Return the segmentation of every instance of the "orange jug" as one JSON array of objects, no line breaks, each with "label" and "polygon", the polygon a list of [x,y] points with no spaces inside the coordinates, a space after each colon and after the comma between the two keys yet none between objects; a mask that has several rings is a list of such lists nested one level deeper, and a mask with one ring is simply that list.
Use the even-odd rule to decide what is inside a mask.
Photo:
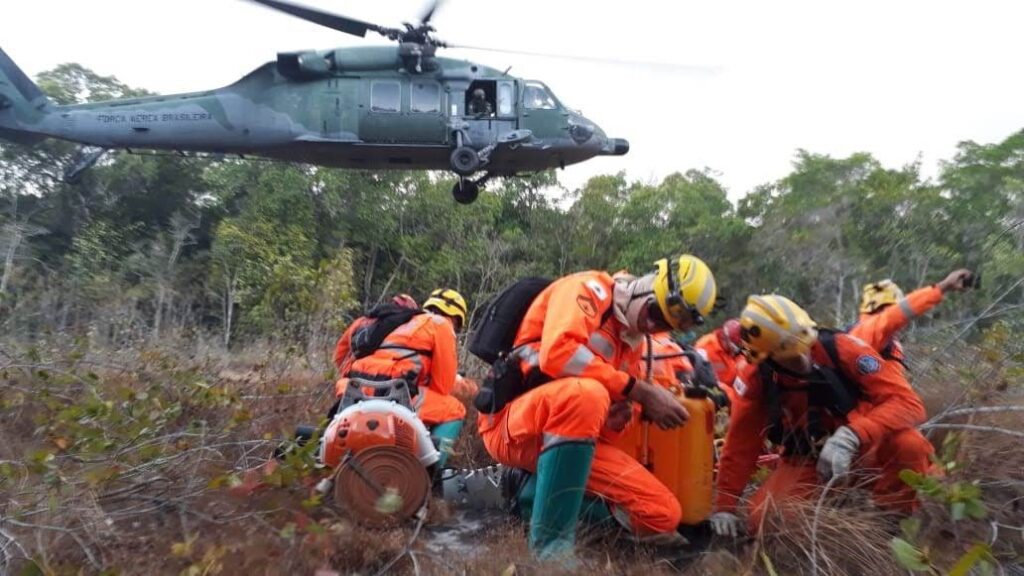
[{"label": "orange jug", "polygon": [[713,493],[714,453],[714,403],[697,389],[683,389],[675,384],[668,388],[680,399],[690,416],[688,422],[680,428],[665,431],[635,418],[632,424],[613,444],[646,466],[676,497],[681,507],[683,524],[695,525],[705,520],[711,515]]}]

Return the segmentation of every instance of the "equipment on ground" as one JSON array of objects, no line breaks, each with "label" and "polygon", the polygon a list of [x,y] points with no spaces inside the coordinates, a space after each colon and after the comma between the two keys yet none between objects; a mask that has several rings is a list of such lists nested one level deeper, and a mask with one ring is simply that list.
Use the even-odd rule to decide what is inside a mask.
[{"label": "equipment on ground", "polygon": [[337,413],[324,431],[317,454],[319,463],[335,472],[317,488],[324,493],[333,492],[334,500],[358,521],[371,527],[388,527],[397,525],[413,517],[427,506],[431,492],[431,475],[427,470],[438,462],[440,455],[431,440],[430,433],[412,409],[409,383],[401,379],[378,382],[351,378]]},{"label": "equipment on ground", "polygon": [[[397,45],[278,53],[277,57],[225,88],[185,94],[145,97],[58,107],[0,49],[0,137],[27,145],[52,137],[107,149],[167,151],[183,155],[197,153],[244,158],[251,156],[351,169],[447,170],[460,176],[452,191],[459,203],[472,203],[488,179],[568,166],[598,156],[622,156],[630,150],[626,139],[610,138],[593,122],[563,104],[543,82],[523,79],[478,63],[436,56],[439,48],[476,49],[439,41],[430,22],[440,1],[434,0],[418,23],[394,29],[279,0],[250,0],[264,6],[359,38],[373,30]],[[71,181],[99,157],[96,153],[68,170]],[[487,107],[470,106],[474,93],[483,92]],[[501,26],[500,18],[487,24]]]}]

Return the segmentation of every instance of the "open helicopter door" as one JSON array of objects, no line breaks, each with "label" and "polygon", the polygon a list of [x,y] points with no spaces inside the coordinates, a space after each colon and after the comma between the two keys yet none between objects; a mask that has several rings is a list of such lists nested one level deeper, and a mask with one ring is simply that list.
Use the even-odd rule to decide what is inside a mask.
[{"label": "open helicopter door", "polygon": [[[496,143],[501,136],[518,128],[518,118],[515,105],[516,93],[515,81],[511,79],[501,79],[499,80],[476,80],[471,83],[465,93],[464,118],[466,122],[468,135],[473,147],[478,149]],[[474,93],[479,90],[484,92],[486,105],[474,105]]]}]

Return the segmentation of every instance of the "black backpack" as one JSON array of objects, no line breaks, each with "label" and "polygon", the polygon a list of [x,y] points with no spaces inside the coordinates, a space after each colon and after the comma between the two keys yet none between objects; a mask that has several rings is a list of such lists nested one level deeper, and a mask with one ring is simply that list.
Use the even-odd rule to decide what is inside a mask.
[{"label": "black backpack", "polygon": [[424,311],[419,309],[411,309],[391,303],[385,303],[375,307],[365,316],[371,320],[353,332],[351,339],[351,352],[355,358],[362,358],[371,354],[380,348],[385,338],[396,329]]},{"label": "black backpack", "polygon": [[825,411],[836,417],[846,417],[857,405],[862,396],[859,383],[843,369],[836,344],[836,335],[843,332],[826,328],[818,328],[818,337],[833,367],[817,367],[810,378],[811,382],[803,389],[808,395],[807,427],[801,431],[788,430],[783,426],[782,390],[777,380],[776,366],[770,360],[759,365],[759,377],[763,387],[768,421],[767,438],[775,444],[784,446],[787,454],[799,456],[817,455],[817,446],[828,433],[821,427],[820,412]]},{"label": "black backpack", "polygon": [[469,344],[470,352],[488,364],[493,364],[503,353],[507,354],[512,350],[516,334],[527,311],[537,296],[553,282],[549,279],[540,277],[525,277],[508,286],[492,299],[476,322],[475,331]]}]

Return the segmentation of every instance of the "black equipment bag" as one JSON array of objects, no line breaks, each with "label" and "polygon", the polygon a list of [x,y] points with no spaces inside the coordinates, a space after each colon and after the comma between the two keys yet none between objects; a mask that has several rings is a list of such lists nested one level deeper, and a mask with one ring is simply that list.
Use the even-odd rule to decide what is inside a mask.
[{"label": "black equipment bag", "polygon": [[507,354],[512,350],[515,337],[523,318],[534,300],[552,281],[541,277],[526,277],[515,282],[504,289],[490,302],[477,322],[469,347],[470,352],[488,364],[496,362],[502,354]]},{"label": "black equipment bag", "polygon": [[351,350],[354,358],[362,358],[371,354],[380,348],[384,340],[396,329],[409,321],[416,315],[423,314],[423,310],[406,308],[392,303],[385,303],[375,307],[365,316],[371,320],[355,331],[351,338]]}]

